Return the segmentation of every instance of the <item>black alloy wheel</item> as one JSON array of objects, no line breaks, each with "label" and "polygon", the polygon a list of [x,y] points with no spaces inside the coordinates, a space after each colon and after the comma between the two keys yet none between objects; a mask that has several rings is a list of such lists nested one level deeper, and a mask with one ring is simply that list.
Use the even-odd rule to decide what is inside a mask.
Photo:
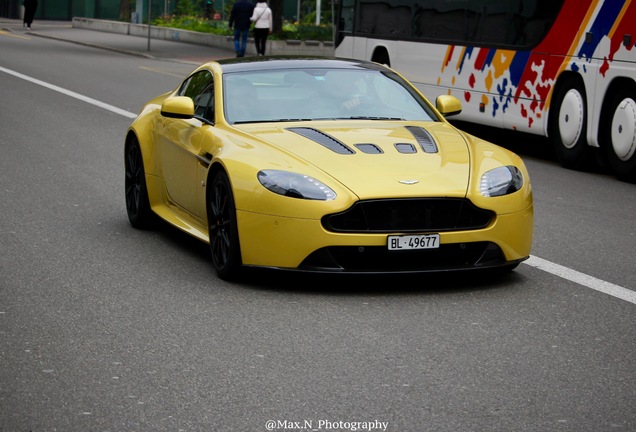
[{"label": "black alloy wheel", "polygon": [[207,204],[208,226],[211,254],[214,267],[219,277],[225,280],[231,280],[236,278],[241,264],[241,256],[235,205],[230,183],[227,174],[223,171],[219,171],[214,174],[208,194]]},{"label": "black alloy wheel", "polygon": [[154,215],[150,207],[145,177],[145,173],[141,151],[139,144],[136,139],[132,138],[127,144],[125,152],[125,189],[126,207],[129,220],[132,226],[136,228],[143,229],[152,228],[154,220]]}]

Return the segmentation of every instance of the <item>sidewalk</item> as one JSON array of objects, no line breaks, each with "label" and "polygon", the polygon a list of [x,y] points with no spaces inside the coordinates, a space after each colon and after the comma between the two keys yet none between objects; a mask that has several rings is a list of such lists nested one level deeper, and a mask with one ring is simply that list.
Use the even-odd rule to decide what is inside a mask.
[{"label": "sidewalk", "polygon": [[79,44],[147,58],[175,61],[197,65],[208,61],[235,57],[235,53],[229,50],[213,47],[198,45],[175,41],[157,39],[91,30],[80,28],[73,28],[72,22],[48,21],[34,21],[31,32],[24,28],[21,21],[7,18],[0,18],[0,29],[8,32],[23,33],[33,36],[47,38]]}]

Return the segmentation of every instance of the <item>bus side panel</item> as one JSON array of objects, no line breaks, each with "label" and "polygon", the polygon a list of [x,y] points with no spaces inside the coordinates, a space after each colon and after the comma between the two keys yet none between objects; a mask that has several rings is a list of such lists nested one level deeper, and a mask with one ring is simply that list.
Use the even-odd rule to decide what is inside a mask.
[{"label": "bus side panel", "polygon": [[[484,38],[480,46],[451,45],[444,43],[431,43],[436,38],[452,38],[458,32],[450,13],[440,9],[436,19],[424,19],[426,10],[419,2],[422,18],[417,22],[425,25],[409,37],[393,34],[378,38],[370,36],[377,27],[365,27],[367,37],[347,37],[337,51],[351,57],[373,60],[378,48],[387,53],[390,65],[414,83],[432,103],[439,94],[451,94],[462,100],[463,110],[457,119],[546,136],[548,132],[549,110],[553,107],[552,95],[556,85],[572,86],[572,77],[580,77],[583,83],[587,104],[587,142],[593,146],[598,146],[598,128],[601,123],[601,110],[610,85],[616,79],[636,79],[636,34],[633,30],[636,22],[636,1],[622,0],[564,0],[557,15],[551,18],[548,12],[556,9],[547,2],[523,2],[524,8],[528,7],[521,33],[522,39],[536,40],[545,33],[545,37],[532,49],[519,50],[488,47]],[[448,19],[446,33],[441,33],[440,16]],[[396,11],[401,10],[398,6],[412,4],[407,2],[393,4]],[[377,4],[369,0],[367,7]]]},{"label": "bus side panel", "polygon": [[360,38],[346,37],[338,44],[337,51],[335,54],[337,57],[348,58],[356,58],[355,53],[353,49],[353,45],[355,41]]}]

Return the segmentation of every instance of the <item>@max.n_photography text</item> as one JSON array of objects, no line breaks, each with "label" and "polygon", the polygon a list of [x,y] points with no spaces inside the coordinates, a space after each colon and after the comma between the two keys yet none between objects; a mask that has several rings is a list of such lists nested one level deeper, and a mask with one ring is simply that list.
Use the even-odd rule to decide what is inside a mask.
[{"label": "@max.n_photography text", "polygon": [[388,426],[388,422],[383,422],[378,420],[368,421],[344,421],[322,420],[304,420],[300,421],[282,420],[266,420],[265,427],[267,431],[280,431],[291,430],[302,431],[349,431],[353,432],[364,431],[386,431]]}]

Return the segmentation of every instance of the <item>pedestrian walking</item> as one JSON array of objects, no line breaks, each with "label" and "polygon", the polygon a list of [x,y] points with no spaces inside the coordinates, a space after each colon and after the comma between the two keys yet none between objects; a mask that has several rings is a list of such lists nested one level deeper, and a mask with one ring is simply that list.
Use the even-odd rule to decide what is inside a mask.
[{"label": "pedestrian walking", "polygon": [[244,57],[251,23],[251,18],[254,7],[248,0],[237,0],[232,7],[228,24],[229,28],[234,30],[234,40],[236,55],[238,57]]},{"label": "pedestrian walking", "polygon": [[273,31],[273,21],[272,12],[265,0],[257,2],[250,20],[255,23],[254,25],[254,39],[257,55],[265,55],[266,44],[269,33]]},{"label": "pedestrian walking", "polygon": [[38,6],[38,0],[24,0],[23,4],[24,6],[24,12],[23,27],[27,27],[28,30],[31,30],[31,26]]}]

